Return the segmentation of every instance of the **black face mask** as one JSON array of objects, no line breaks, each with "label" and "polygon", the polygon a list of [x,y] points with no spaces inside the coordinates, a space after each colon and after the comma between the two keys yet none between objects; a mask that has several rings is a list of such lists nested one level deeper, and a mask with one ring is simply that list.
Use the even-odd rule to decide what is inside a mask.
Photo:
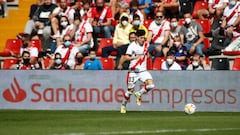
[{"label": "black face mask", "polygon": [[23,62],[26,66],[27,65],[30,63],[30,59],[28,58],[24,59],[23,58]]},{"label": "black face mask", "polygon": [[83,59],[82,57],[78,57],[76,58],[78,63],[81,64]]},{"label": "black face mask", "polygon": [[103,6],[96,6],[96,8],[99,12],[100,11],[103,9]]},{"label": "black face mask", "polygon": [[22,46],[24,47],[22,48],[26,48],[28,45],[28,43],[24,42]]}]

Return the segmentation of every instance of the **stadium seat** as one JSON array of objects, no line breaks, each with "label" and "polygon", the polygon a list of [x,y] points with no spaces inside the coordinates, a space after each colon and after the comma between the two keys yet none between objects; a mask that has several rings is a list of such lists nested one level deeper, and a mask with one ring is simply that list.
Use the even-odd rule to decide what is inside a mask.
[{"label": "stadium seat", "polygon": [[2,70],[3,69],[10,69],[12,65],[17,64],[19,60],[16,58],[6,58],[8,59],[4,59],[3,64]]},{"label": "stadium seat", "polygon": [[233,56],[240,55],[240,51],[228,51],[224,50],[223,53],[224,55]]},{"label": "stadium seat", "polygon": [[[102,48],[109,46],[112,46],[113,44],[113,39],[111,38],[102,38],[100,42],[97,50],[96,53],[97,56],[102,56]],[[116,56],[117,54],[117,52],[115,51],[111,53],[111,55]]]},{"label": "stadium seat", "polygon": [[208,9],[208,2],[206,1],[196,1],[194,5],[192,16],[194,19],[198,18],[197,12],[199,11],[197,10],[204,9]]},{"label": "stadium seat", "polygon": [[37,47],[39,52],[42,51],[42,44],[40,39],[32,39],[31,42],[33,46]]},{"label": "stadium seat", "polygon": [[153,59],[149,58],[147,60],[147,68],[148,70],[152,70],[153,69],[153,65],[152,60]]},{"label": "stadium seat", "polygon": [[205,34],[209,34],[211,31],[211,22],[209,20],[205,19],[196,19],[195,21],[199,23],[202,27],[204,35]]},{"label": "stadium seat", "polygon": [[238,58],[234,58],[232,69],[233,70],[240,70],[240,57],[236,57]]},{"label": "stadium seat", "polygon": [[113,58],[99,58],[99,59],[101,62],[104,70],[114,70],[115,66],[115,62]]},{"label": "stadium seat", "polygon": [[143,26],[144,25],[148,30],[148,28],[153,20],[151,20],[147,19],[149,20],[144,20]]},{"label": "stadium seat", "polygon": [[179,19],[178,24],[178,25],[183,26],[185,24],[185,20],[183,19]]},{"label": "stadium seat", "polygon": [[212,61],[211,69],[214,70],[229,70],[230,69],[230,65],[229,60],[228,58],[213,58]]},{"label": "stadium seat", "polygon": [[153,63],[153,70],[161,70],[161,67],[162,63],[167,59],[164,57],[156,57]]},{"label": "stadium seat", "polygon": [[22,45],[22,41],[19,39],[7,39],[5,46],[5,48],[3,52],[0,52],[0,56],[10,56],[10,53],[9,52],[11,51],[15,54],[20,54],[20,49]]}]

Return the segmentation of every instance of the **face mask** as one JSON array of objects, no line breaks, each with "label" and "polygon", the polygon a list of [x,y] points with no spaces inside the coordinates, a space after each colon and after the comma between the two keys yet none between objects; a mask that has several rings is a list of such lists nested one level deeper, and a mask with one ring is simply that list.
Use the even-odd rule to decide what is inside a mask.
[{"label": "face mask", "polygon": [[26,65],[29,64],[30,60],[29,58],[25,58],[27,59],[23,59],[23,63]]},{"label": "face mask", "polygon": [[64,44],[65,47],[69,47],[71,45],[71,41],[65,41]]},{"label": "face mask", "polygon": [[62,60],[60,59],[56,59],[55,62],[58,66],[59,65],[62,63]]},{"label": "face mask", "polygon": [[99,12],[100,11],[103,9],[103,6],[96,6],[96,8]]},{"label": "face mask", "polygon": [[179,42],[174,42],[175,46],[178,47],[182,44]]},{"label": "face mask", "polygon": [[61,26],[66,27],[68,24],[68,22],[64,21],[65,22],[61,22]]},{"label": "face mask", "polygon": [[96,58],[96,55],[89,55],[90,59],[93,60]]},{"label": "face mask", "polygon": [[134,22],[133,20],[133,25],[137,25],[136,26],[140,25],[140,21],[139,20],[135,20]]},{"label": "face mask", "polygon": [[166,60],[169,66],[170,65],[173,63],[173,59],[167,58],[167,60]]},{"label": "face mask", "polygon": [[161,25],[161,21],[156,21],[154,22],[158,25]]},{"label": "face mask", "polygon": [[232,8],[235,6],[236,2],[237,1],[230,1],[229,3],[229,7]]},{"label": "face mask", "polygon": [[177,27],[178,26],[178,22],[172,22],[171,25],[173,27]]},{"label": "face mask", "polygon": [[192,64],[194,67],[198,67],[199,65],[200,64],[196,61],[193,61]]},{"label": "face mask", "polygon": [[128,21],[124,21],[126,20],[122,21],[122,25],[125,26],[128,24]]},{"label": "face mask", "polygon": [[191,22],[191,18],[185,18],[185,20],[186,24],[190,24]]},{"label": "face mask", "polygon": [[81,64],[82,62],[83,57],[82,59],[82,57],[78,57],[76,58],[78,63]]}]

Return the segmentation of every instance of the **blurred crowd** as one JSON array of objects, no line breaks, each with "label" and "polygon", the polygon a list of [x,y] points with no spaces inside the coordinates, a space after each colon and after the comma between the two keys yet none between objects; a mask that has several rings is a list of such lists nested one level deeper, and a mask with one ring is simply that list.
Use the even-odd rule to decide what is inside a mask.
[{"label": "blurred crowd", "polygon": [[[29,19],[26,23],[23,33],[17,35],[18,38],[22,40],[22,46],[19,55],[11,53],[12,56],[20,58],[19,63],[10,67],[14,69],[85,69],[99,70],[104,69],[99,58],[109,58],[114,51],[115,53],[115,69],[128,69],[128,63],[119,63],[125,54],[128,45],[136,40],[135,32],[138,30],[146,31],[145,40],[151,44],[148,50],[150,58],[153,64],[158,57],[163,58],[163,62],[159,63],[162,70],[203,70],[210,69],[210,64],[206,59],[208,56],[221,54],[221,50],[240,50],[240,2],[237,0],[218,0],[200,1],[207,2],[207,8],[198,9],[196,13],[194,10],[199,0],[105,0],[38,0],[30,7]],[[96,53],[100,47],[100,41],[105,38],[112,39],[111,46],[101,47],[101,54]],[[198,20],[207,20],[211,31],[205,34],[203,26]],[[40,49],[32,45],[31,40],[36,39],[42,40]],[[205,38],[212,39],[211,47],[206,48],[204,42]]]}]

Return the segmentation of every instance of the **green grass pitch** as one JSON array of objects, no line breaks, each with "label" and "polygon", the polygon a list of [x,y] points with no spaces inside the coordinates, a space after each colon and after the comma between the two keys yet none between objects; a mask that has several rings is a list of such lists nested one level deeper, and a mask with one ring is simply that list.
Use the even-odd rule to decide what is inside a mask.
[{"label": "green grass pitch", "polygon": [[122,114],[118,111],[63,111],[29,110],[0,110],[0,135],[160,135],[158,134],[167,135],[240,135],[240,112],[225,113],[221,112],[197,112],[192,115],[188,115],[183,112],[168,112],[146,111],[129,111],[125,114]]}]

